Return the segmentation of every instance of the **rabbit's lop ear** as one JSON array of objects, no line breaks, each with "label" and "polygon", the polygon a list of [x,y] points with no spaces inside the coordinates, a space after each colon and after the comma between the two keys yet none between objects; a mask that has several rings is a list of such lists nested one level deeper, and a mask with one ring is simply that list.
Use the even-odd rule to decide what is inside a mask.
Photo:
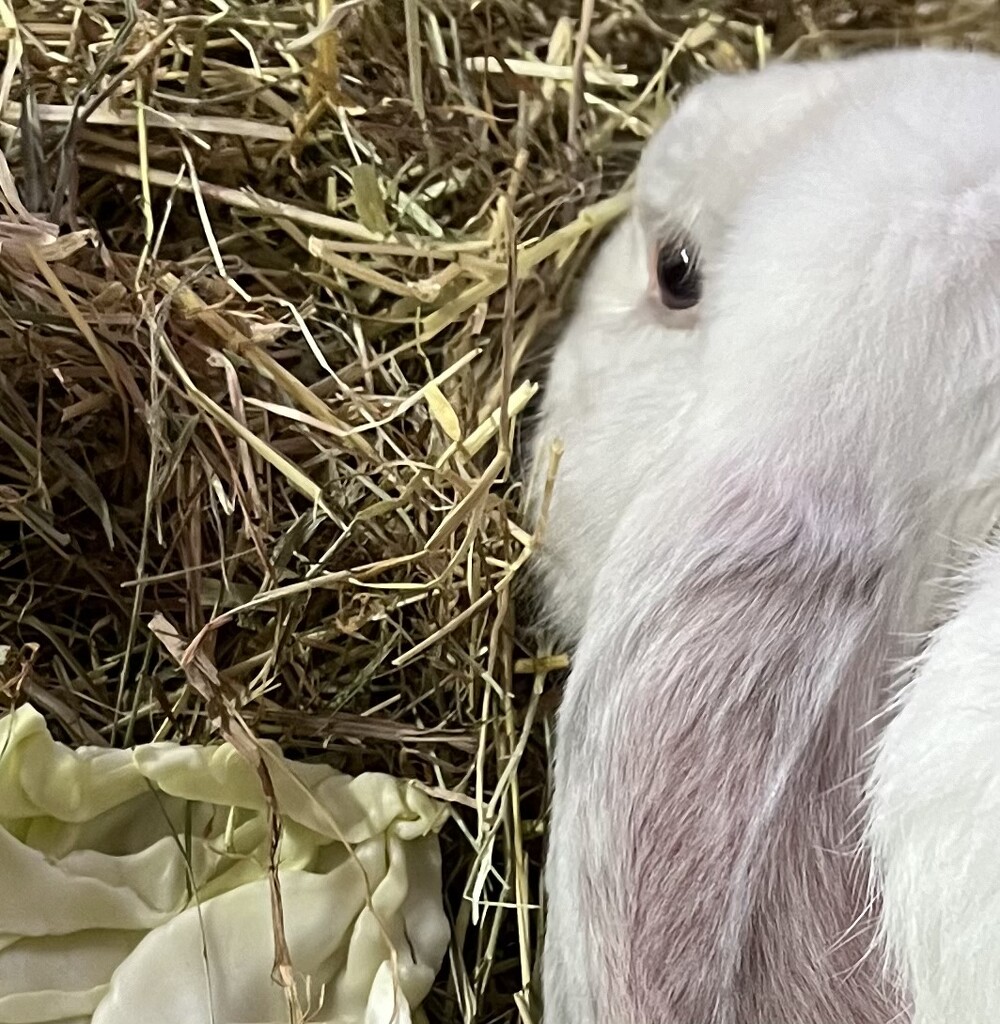
[{"label": "rabbit's lop ear", "polygon": [[839,825],[854,813],[856,760],[871,738],[859,724],[875,716],[884,634],[890,614],[887,546],[872,528],[863,494],[816,494],[808,480],[728,461],[708,465],[676,482],[683,497],[671,511],[655,494],[638,499],[626,518],[596,587],[594,601],[560,712],[547,880],[550,896],[545,955],[545,991],[554,1024],[718,1022],[722,1024],[889,1021],[893,999],[881,992],[879,963],[865,957],[869,936],[855,924],[864,914],[865,880]]},{"label": "rabbit's lop ear", "polygon": [[1000,974],[997,970],[997,952],[1000,948],[1000,858],[997,851],[1000,822],[1000,549],[992,547],[980,556],[954,616],[936,631],[912,678],[898,698],[898,713],[885,731],[872,773],[868,814],[868,841],[873,853],[875,880],[882,892],[884,940],[913,1002],[915,1020],[923,1024],[993,1024],[1000,1019]]}]

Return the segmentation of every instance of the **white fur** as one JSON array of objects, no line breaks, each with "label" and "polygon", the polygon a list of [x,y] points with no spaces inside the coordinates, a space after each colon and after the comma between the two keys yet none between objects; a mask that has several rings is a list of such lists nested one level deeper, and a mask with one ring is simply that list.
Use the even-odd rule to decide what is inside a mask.
[{"label": "white fur", "polygon": [[[970,648],[1000,587],[985,588],[938,637],[879,753],[870,804],[876,890],[885,885],[884,939],[902,969],[903,990],[879,985],[883,954],[845,969],[839,955],[876,923],[854,906],[851,864],[868,862],[857,841],[865,748],[885,722],[892,667],[917,653],[917,638],[942,618],[941,570],[993,523],[1000,458],[1000,61],[983,55],[915,51],[772,69],[751,77],[714,79],[693,91],[643,154],[634,209],[605,245],[555,353],[535,444],[530,490],[537,509],[548,446],[558,438],[565,447],[538,570],[548,618],[578,649],[558,725],[545,956],[546,1024],[879,1024],[916,1006],[915,1024],[973,1024],[1000,1019],[1000,872],[988,854],[990,836],[1000,837],[1000,754],[990,758],[989,725],[1000,722],[1000,701],[989,700],[986,662]],[[696,314],[667,314],[647,290],[647,263],[658,239],[679,227],[700,247],[705,295]],[[964,701],[954,704],[943,680],[962,669]]]},{"label": "white fur", "polygon": [[1000,549],[988,549],[972,570],[969,590],[961,598],[955,615],[936,632],[911,681],[900,696],[900,710],[886,730],[872,776],[868,835],[882,892],[884,933],[891,953],[914,1003],[913,1024],[993,1024],[1000,1019]]}]

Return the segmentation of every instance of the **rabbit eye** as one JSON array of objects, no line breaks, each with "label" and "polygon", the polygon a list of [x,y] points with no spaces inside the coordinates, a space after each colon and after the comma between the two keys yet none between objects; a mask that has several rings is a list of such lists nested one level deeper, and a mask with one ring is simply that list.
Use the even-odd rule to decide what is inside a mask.
[{"label": "rabbit eye", "polygon": [[693,248],[689,244],[669,243],[658,250],[656,257],[656,279],[661,301],[667,309],[678,310],[689,309],[697,304],[701,297],[701,278]]}]

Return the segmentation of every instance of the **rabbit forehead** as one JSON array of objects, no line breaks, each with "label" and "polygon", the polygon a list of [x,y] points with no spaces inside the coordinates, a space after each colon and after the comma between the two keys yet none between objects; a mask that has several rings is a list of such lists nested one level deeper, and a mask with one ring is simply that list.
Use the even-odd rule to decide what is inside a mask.
[{"label": "rabbit forehead", "polygon": [[[690,231],[704,247],[718,244],[733,215],[758,182],[796,156],[801,147],[844,146],[844,134],[830,138],[833,126],[846,123],[859,133],[844,179],[848,184],[864,177],[871,161],[893,164],[912,179],[922,171],[920,164],[940,155],[953,156],[955,147],[964,149],[966,164],[983,167],[984,152],[995,148],[993,126],[1000,128],[994,97],[1000,81],[1000,61],[991,55],[931,50],[903,50],[869,54],[835,62],[776,65],[756,73],[716,76],[693,88],[645,148],[637,177],[636,208],[648,234],[654,238],[677,228]],[[908,167],[902,150],[909,150],[917,161]]]},{"label": "rabbit forehead", "polygon": [[651,235],[677,228],[697,232],[699,242],[706,243],[714,225],[722,226],[728,215],[765,166],[776,158],[776,151],[835,89],[836,75],[826,65],[781,66],[758,74],[717,76],[696,87],[684,99],[673,116],[652,138],[644,150],[637,177],[636,210]]}]

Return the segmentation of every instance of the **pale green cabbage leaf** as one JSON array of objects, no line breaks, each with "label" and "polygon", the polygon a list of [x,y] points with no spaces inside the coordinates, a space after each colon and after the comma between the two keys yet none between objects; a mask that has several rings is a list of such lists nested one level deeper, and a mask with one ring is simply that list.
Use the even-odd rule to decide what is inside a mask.
[{"label": "pale green cabbage leaf", "polygon": [[[268,868],[270,833],[261,784],[253,768],[228,744],[204,747],[155,742],[129,750],[73,749],[53,741],[39,712],[25,704],[0,722],[0,1024],[282,1024],[289,1019],[284,991],[271,977],[274,947]],[[441,806],[413,786],[383,774],[344,775],[329,767],[288,762],[272,744],[265,744],[283,826],[279,858],[284,927],[300,999],[311,1021],[335,1024],[409,1024],[411,1012],[427,994],[447,948],[449,931],[442,906],[440,853],[436,830],[442,819]]]}]

